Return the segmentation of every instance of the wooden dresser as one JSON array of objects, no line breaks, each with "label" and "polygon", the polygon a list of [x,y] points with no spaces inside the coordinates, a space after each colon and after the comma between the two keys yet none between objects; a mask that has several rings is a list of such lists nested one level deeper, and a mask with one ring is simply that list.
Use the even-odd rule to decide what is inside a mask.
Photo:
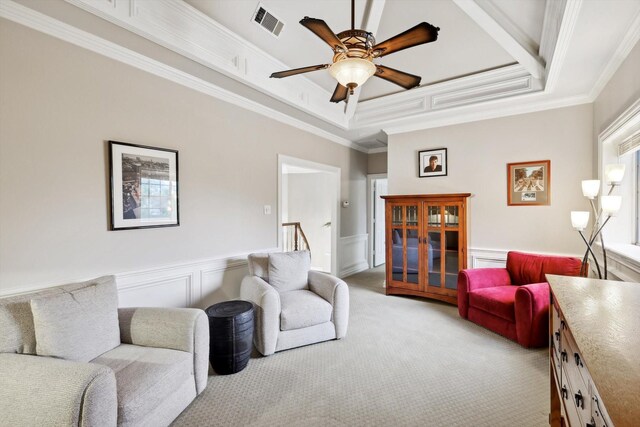
[{"label": "wooden dresser", "polygon": [[551,291],[550,320],[550,391],[551,403],[550,424],[554,426],[611,427],[640,426],[640,284],[551,275],[547,275]]}]

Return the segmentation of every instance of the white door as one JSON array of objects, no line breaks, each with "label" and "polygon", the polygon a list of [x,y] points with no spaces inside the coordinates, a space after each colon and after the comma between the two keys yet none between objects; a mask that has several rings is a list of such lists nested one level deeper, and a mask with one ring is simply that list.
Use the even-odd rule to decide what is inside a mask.
[{"label": "white door", "polygon": [[387,195],[387,179],[378,179],[374,181],[374,266],[378,266],[385,263],[385,201],[379,196]]}]

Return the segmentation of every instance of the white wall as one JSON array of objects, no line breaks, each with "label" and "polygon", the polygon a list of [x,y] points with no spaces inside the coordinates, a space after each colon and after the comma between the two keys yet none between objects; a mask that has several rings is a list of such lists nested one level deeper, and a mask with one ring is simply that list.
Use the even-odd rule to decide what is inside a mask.
[{"label": "white wall", "polygon": [[[520,250],[562,254],[580,254],[584,245],[577,234],[571,227],[570,210],[586,210],[588,205],[581,192],[580,181],[591,176],[592,152],[592,104],[476,122],[389,136],[388,166],[389,194],[473,193],[469,201],[469,247],[473,249]],[[507,163],[541,160],[551,160],[551,206],[507,206]],[[443,147],[448,148],[448,177],[418,178],[417,157],[420,150]]]},{"label": "white wall", "polygon": [[[223,272],[217,260],[277,246],[277,214],[263,215],[263,205],[277,206],[278,153],[341,168],[341,193],[352,201],[353,209],[340,211],[342,238],[365,233],[367,155],[189,89],[0,18],[0,199],[0,294],[104,274],[146,271],[203,261]],[[180,227],[121,231],[108,231],[108,174],[106,140],[111,140],[178,149],[180,173]],[[189,272],[189,288],[206,282],[208,266]],[[204,294],[186,299],[191,305],[209,296],[203,284]],[[147,276],[161,282],[165,276],[153,275]],[[237,287],[239,283],[234,277],[229,283]]]}]

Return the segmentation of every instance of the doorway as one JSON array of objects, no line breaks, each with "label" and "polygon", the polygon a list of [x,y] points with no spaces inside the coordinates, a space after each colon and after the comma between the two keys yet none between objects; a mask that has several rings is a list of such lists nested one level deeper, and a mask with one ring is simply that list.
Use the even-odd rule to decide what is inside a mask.
[{"label": "doorway", "polygon": [[278,245],[282,249],[284,244],[283,223],[299,222],[308,242],[311,255],[311,269],[337,274],[337,245],[339,225],[338,211],[340,187],[340,168],[282,155],[278,155],[278,162],[279,177],[278,188],[279,219],[278,228]]},{"label": "doorway", "polygon": [[368,193],[369,205],[368,227],[370,239],[369,240],[369,264],[371,268],[376,267],[385,263],[386,250],[385,243],[385,201],[380,197],[388,194],[388,183],[386,174],[372,174],[367,177],[368,185]]}]

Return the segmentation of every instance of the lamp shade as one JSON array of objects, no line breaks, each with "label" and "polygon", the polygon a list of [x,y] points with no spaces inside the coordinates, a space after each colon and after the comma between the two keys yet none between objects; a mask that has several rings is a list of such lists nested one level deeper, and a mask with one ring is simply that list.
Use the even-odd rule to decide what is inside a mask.
[{"label": "lamp shade", "polygon": [[601,203],[602,213],[607,216],[615,216],[621,207],[622,197],[620,196],[601,196]]},{"label": "lamp shade", "polygon": [[583,195],[588,198],[591,199],[595,198],[598,194],[600,189],[600,180],[582,180],[582,187]]},{"label": "lamp shade", "polygon": [[588,211],[571,211],[571,220],[573,228],[579,231],[583,231],[587,226],[589,219],[590,215]]},{"label": "lamp shade", "polygon": [[329,73],[343,86],[348,87],[349,84],[360,86],[366,82],[376,71],[376,66],[371,61],[358,58],[347,58],[340,61],[333,63],[329,69]]},{"label": "lamp shade", "polygon": [[609,184],[620,184],[623,178],[625,170],[625,164],[609,164],[605,166],[605,175],[606,179]]}]

